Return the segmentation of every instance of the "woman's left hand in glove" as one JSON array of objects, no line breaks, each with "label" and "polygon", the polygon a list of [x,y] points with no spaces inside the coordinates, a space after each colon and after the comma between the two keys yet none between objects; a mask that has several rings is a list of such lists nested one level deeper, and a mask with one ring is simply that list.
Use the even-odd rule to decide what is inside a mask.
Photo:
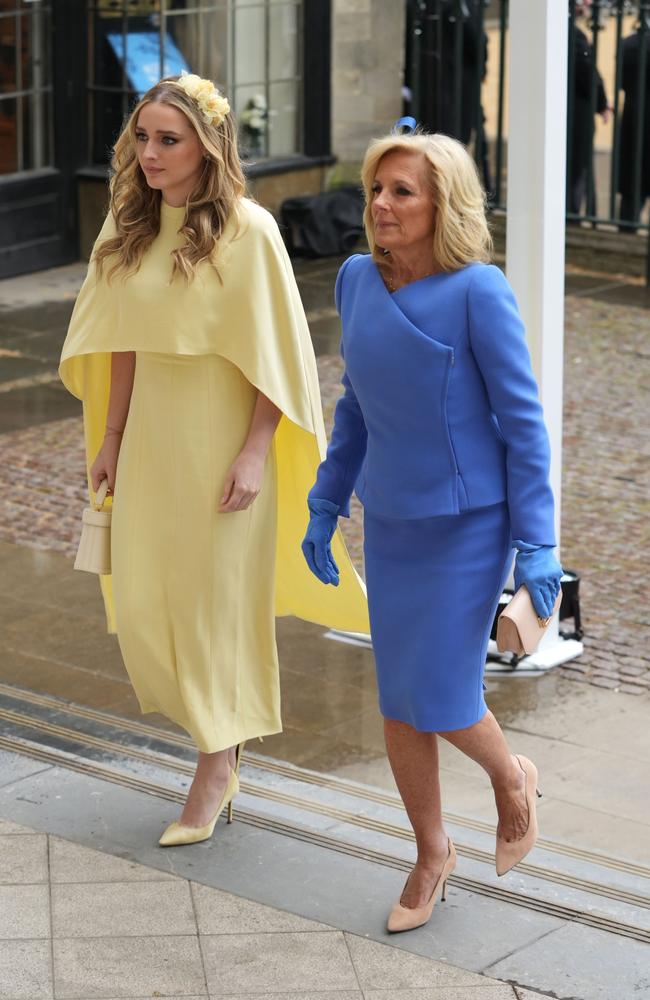
[{"label": "woman's left hand in glove", "polygon": [[515,563],[514,578],[516,591],[522,585],[526,586],[537,614],[543,619],[552,616],[555,602],[561,587],[562,568],[555,556],[553,546],[538,546],[519,541],[514,541],[517,551]]},{"label": "woman's left hand in glove", "polygon": [[310,519],[306,534],[302,544],[302,551],[310,569],[321,582],[338,586],[339,582],[339,571],[331,551],[331,540],[337,525],[339,506],[328,500],[313,498],[309,498],[308,503],[310,514]]}]

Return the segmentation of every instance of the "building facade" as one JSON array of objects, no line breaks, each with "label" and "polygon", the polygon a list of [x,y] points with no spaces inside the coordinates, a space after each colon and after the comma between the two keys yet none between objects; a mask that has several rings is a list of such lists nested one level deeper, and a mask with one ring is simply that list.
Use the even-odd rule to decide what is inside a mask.
[{"label": "building facade", "polygon": [[322,189],[326,168],[333,162],[330,136],[331,0],[35,0],[4,0],[0,14],[0,278],[69,262],[88,252],[106,208],[106,185],[110,152],[125,116],[139,96],[162,76],[188,71],[213,79],[227,94],[240,121],[240,143],[254,194],[274,211],[283,197]]},{"label": "building facade", "polygon": [[371,139],[386,133],[403,113],[403,91],[405,50],[406,4],[392,0],[334,0],[332,20],[332,143],[339,165],[338,171],[341,178],[351,180],[358,176],[358,166]]}]

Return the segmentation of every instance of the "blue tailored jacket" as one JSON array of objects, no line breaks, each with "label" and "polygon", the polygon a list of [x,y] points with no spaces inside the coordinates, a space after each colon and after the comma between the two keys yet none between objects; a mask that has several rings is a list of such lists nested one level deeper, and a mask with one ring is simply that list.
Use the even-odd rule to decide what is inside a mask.
[{"label": "blue tailored jacket", "polygon": [[353,255],[341,266],[334,296],[342,322],[342,352],[345,362],[344,393],[337,403],[331,441],[310,496],[331,500],[349,517],[349,501],[353,488],[369,513],[403,520],[455,514],[504,501],[508,503],[512,538],[543,545],[555,545],[553,497],[549,481],[549,443],[522,324],[512,290],[502,272],[495,266],[475,262],[457,271],[440,273],[415,281],[390,295],[370,255]]}]

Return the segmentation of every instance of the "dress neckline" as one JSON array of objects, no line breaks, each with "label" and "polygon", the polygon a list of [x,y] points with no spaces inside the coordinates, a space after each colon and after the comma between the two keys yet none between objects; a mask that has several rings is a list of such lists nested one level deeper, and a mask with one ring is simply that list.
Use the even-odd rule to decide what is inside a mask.
[{"label": "dress neckline", "polygon": [[393,291],[389,289],[384,280],[380,269],[375,261],[372,261],[374,267],[378,278],[387,294],[393,297],[399,294],[400,292],[422,283],[428,281],[452,274],[457,272],[451,271],[440,271],[412,281]]},{"label": "dress neckline", "polygon": [[161,198],[160,208],[161,214],[161,218],[178,219],[182,219],[186,212],[186,205],[176,206],[172,206],[167,203]]}]

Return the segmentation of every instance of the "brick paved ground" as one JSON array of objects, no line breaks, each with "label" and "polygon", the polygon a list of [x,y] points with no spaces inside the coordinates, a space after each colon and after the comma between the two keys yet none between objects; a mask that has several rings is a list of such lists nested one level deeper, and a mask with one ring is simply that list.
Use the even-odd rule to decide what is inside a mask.
[{"label": "brick paved ground", "polygon": [[87,502],[82,420],[78,417],[56,421],[5,434],[0,437],[2,460],[0,467],[0,539],[38,548],[55,550],[71,556],[75,554],[80,530],[80,511]]},{"label": "brick paved ground", "polygon": [[586,614],[585,656],[563,668],[566,675],[635,694],[650,687],[650,580],[647,563],[650,534],[650,394],[649,390],[650,330],[648,311],[569,296],[566,307],[567,336],[566,340],[562,528],[562,551],[564,564],[581,572],[581,595]]},{"label": "brick paved ground", "polygon": [[[648,312],[642,308],[571,295],[566,300],[565,400],[562,550],[564,564],[580,573],[584,625],[586,629],[584,656],[562,668],[566,677],[633,694],[650,692],[650,593],[646,566],[649,530],[650,460],[648,386],[649,335]],[[5,433],[0,438],[0,539],[74,555],[80,511],[85,502],[85,478],[80,417],[73,417]],[[337,355],[325,354],[318,359],[324,409],[329,432],[342,366]],[[362,568],[360,506],[354,503],[350,522],[344,522],[344,529],[355,563]]]}]

